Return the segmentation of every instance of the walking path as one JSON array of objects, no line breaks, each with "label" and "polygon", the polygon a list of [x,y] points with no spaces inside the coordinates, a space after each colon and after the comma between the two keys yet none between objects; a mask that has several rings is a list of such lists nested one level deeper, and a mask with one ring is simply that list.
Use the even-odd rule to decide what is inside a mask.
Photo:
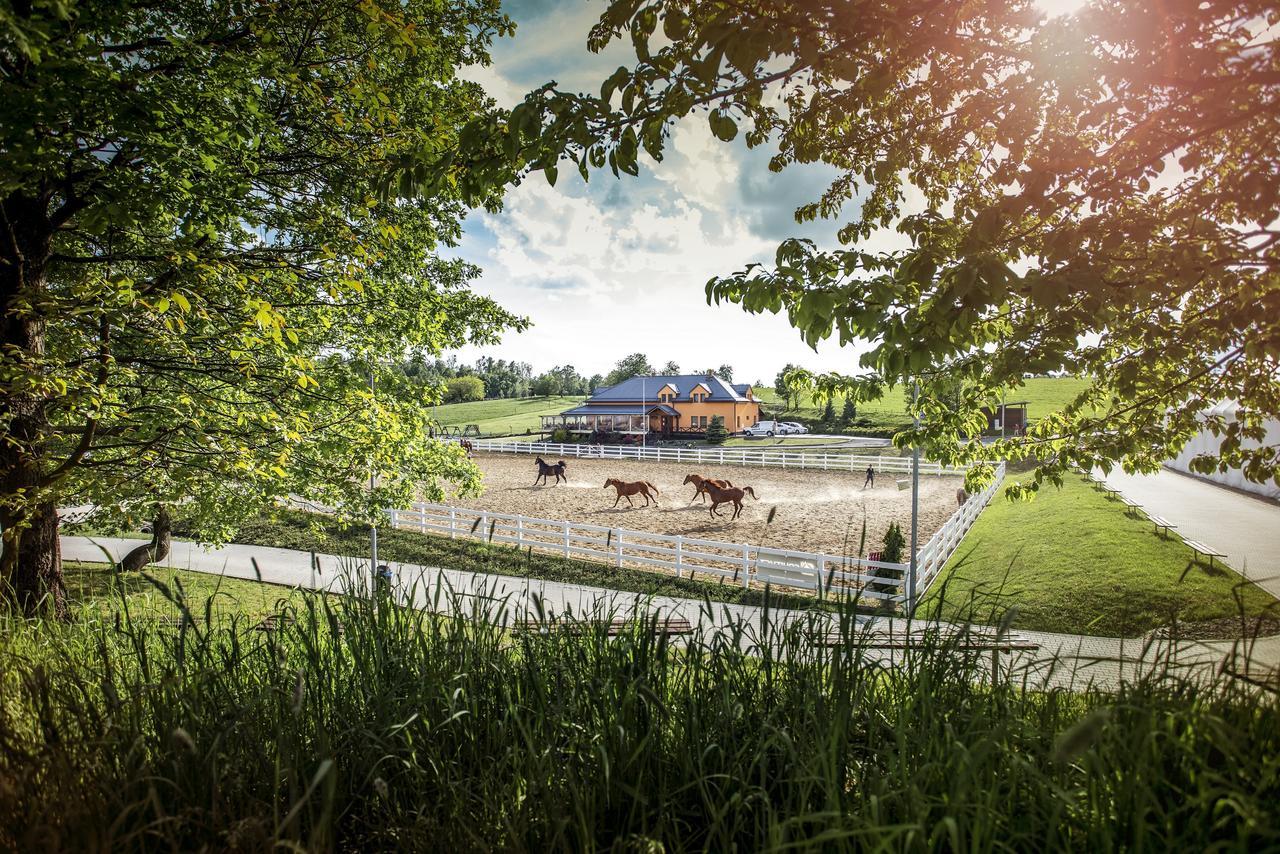
[{"label": "walking path", "polygon": [[[737,632],[743,645],[752,649],[777,637],[778,629],[796,621],[825,619],[821,613],[774,609],[769,612],[770,625],[764,628],[764,610],[758,607],[654,596],[562,583],[413,565],[390,563],[400,593],[412,593],[414,605],[440,612],[464,611],[477,616],[515,621],[544,614],[608,612],[655,612],[684,618],[710,632]],[[1015,654],[1016,677],[1035,687],[1113,687],[1122,679],[1170,662],[1206,675],[1225,667],[1257,679],[1280,679],[1280,635],[1247,643],[1236,641],[1184,641],[1172,650],[1164,643],[1039,632],[1017,633],[1041,645],[1039,652]],[[164,566],[303,588],[341,592],[369,587],[367,560],[260,546],[232,545],[214,549],[176,540]],[[140,543],[137,539],[62,537],[62,557],[68,561],[103,561],[106,554],[115,560]],[[859,624],[904,625],[904,620],[860,615]],[[889,662],[896,653],[885,651],[878,655]]]},{"label": "walking path", "polygon": [[1239,573],[1280,599],[1280,504],[1222,487],[1207,481],[1165,469],[1154,475],[1130,475],[1116,470],[1106,476],[1107,483],[1150,513],[1160,516],[1174,525],[1182,537],[1199,541],[1226,554],[1226,562]]}]

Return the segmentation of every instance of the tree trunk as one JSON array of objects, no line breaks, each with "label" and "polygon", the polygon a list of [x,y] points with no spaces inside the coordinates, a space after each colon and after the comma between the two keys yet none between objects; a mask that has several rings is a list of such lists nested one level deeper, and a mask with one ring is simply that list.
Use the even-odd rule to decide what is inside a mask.
[{"label": "tree trunk", "polygon": [[117,570],[122,572],[139,571],[151,563],[164,560],[170,552],[172,519],[166,506],[160,505],[153,523],[153,537],[149,544],[139,546],[130,551],[120,562]]},{"label": "tree trunk", "polygon": [[7,512],[0,513],[4,523],[3,555],[0,559],[9,594],[20,611],[27,616],[34,616],[42,612],[48,613],[58,619],[66,619],[68,615],[59,542],[59,522],[56,507],[50,503],[35,507],[25,519]]},{"label": "tree trunk", "polygon": [[59,547],[56,499],[47,494],[41,473],[49,430],[45,393],[37,390],[44,370],[46,321],[41,298],[47,289],[46,272],[54,230],[47,211],[47,200],[15,192],[0,201],[0,363],[4,378],[0,391],[0,423],[7,435],[0,445],[0,523],[3,527],[3,553],[0,557],[0,577],[4,595],[11,598],[26,615],[33,615],[43,604],[51,605],[55,617],[67,616]]}]

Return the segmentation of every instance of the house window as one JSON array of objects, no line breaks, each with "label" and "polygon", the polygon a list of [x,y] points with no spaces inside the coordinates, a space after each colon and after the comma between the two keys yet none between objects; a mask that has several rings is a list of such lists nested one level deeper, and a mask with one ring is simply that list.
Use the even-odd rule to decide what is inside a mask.
[{"label": "house window", "polygon": [[704,415],[700,416],[697,416],[698,426],[704,428],[708,426],[708,416]]}]

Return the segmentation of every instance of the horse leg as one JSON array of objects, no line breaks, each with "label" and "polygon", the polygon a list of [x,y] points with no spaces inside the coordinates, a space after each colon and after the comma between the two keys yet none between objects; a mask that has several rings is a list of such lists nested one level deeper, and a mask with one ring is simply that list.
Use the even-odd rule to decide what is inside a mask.
[{"label": "horse leg", "polygon": [[623,497],[621,492],[619,492],[615,500],[615,505],[612,506],[616,508],[622,497]]},{"label": "horse leg", "polygon": [[625,494],[625,498],[626,496],[630,507],[634,508],[634,504],[631,498],[630,494]]},{"label": "horse leg", "polygon": [[734,512],[732,516],[732,520],[736,520],[741,512],[742,510],[742,502],[734,500],[735,507]]}]

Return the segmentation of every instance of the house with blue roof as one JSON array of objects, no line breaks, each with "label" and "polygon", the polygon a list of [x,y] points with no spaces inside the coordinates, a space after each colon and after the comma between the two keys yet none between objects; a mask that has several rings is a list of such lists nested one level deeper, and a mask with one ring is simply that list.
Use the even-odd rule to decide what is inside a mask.
[{"label": "house with blue roof", "polygon": [[613,433],[627,436],[697,434],[704,432],[714,416],[723,416],[725,427],[731,432],[743,431],[760,420],[759,404],[750,385],[732,385],[712,373],[668,376],[654,375],[632,377],[614,386],[599,389],[583,404],[558,414],[542,417],[543,432],[550,432],[561,429],[580,434]]}]

